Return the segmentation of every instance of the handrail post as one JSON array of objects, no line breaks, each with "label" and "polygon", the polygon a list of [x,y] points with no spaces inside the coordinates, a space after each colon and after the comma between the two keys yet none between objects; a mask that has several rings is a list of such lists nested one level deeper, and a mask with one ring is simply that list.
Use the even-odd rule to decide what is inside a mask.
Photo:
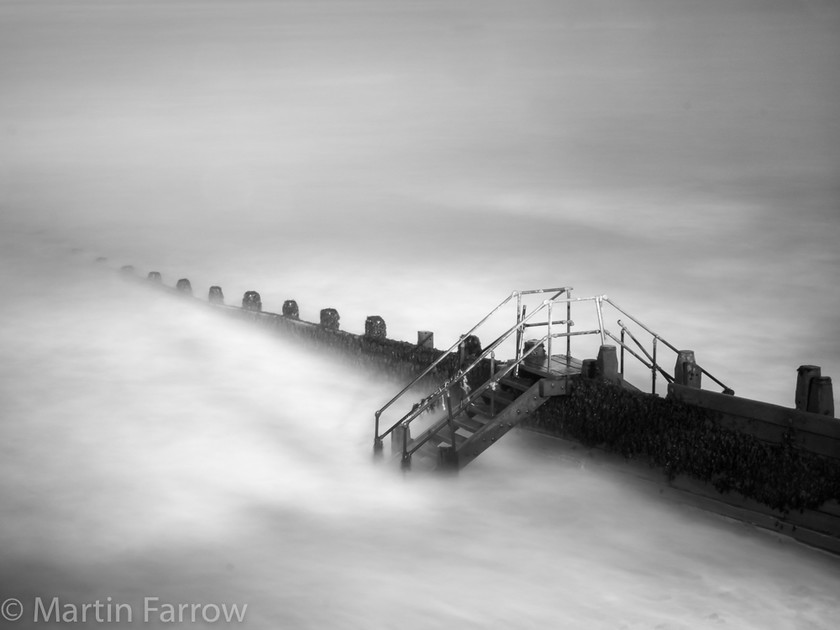
[{"label": "handrail post", "polygon": [[450,431],[450,445],[454,452],[456,447],[455,436],[455,428],[454,428],[450,389],[447,389],[446,397],[447,411],[448,416],[447,420]]},{"label": "handrail post", "polygon": [[377,411],[375,414],[375,425],[374,448],[374,457],[377,458],[382,457],[383,453],[383,444],[379,434],[380,418],[381,412]]},{"label": "handrail post", "polygon": [[547,364],[550,368],[551,363],[552,347],[552,311],[553,301],[549,301],[547,307],[548,324],[547,327]]},{"label": "handrail post", "polygon": [[567,367],[571,365],[571,324],[572,320],[571,315],[571,290],[567,290],[566,292],[568,300],[567,303],[567,314],[566,319],[567,321],[566,326],[567,330],[566,345],[566,357]]},{"label": "handrail post", "polygon": [[406,426],[402,432],[403,452],[401,462],[401,469],[406,470],[410,469],[411,463],[411,457],[408,453],[408,440],[409,430]]},{"label": "handrail post", "polygon": [[[516,308],[516,320],[517,326],[522,323],[522,297],[521,293],[517,293]],[[515,337],[516,345],[516,360],[519,360],[521,349],[521,338],[523,332],[521,328],[517,327],[516,338]]]},{"label": "handrail post", "polygon": [[596,308],[599,324],[600,333],[601,341],[601,345],[605,345],[606,341],[605,337],[603,320],[602,307],[602,301],[604,296],[597,296],[595,300]]},{"label": "handrail post", "polygon": [[652,369],[651,367],[652,375],[652,394],[656,395],[656,383],[657,361],[657,337],[654,335],[652,345]]},{"label": "handrail post", "polygon": [[521,325],[525,317],[525,308],[522,304],[522,298],[520,293],[517,293],[517,307],[516,320],[517,326],[515,340],[516,345],[515,354],[516,365],[514,369],[514,376],[519,376],[519,362],[522,356],[524,331]]},{"label": "handrail post", "polygon": [[622,326],[620,337],[620,347],[621,345],[620,354],[620,374],[624,377],[625,353],[625,330]]},{"label": "handrail post", "polygon": [[[495,351],[491,351],[490,360],[490,369],[491,379],[495,378],[496,368],[495,355]],[[495,417],[495,405],[496,399],[494,394],[491,398],[491,416]],[[495,395],[496,387],[496,383],[495,381],[491,384],[490,388]]]}]

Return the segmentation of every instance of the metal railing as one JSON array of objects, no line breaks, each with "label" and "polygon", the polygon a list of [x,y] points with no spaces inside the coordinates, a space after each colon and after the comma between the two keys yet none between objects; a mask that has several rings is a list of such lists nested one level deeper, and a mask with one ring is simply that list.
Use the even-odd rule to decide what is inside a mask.
[{"label": "metal railing", "polygon": [[[603,295],[602,301],[608,304],[634,324],[651,338],[651,348],[649,352],[638,338],[621,319],[617,319],[617,324],[621,330],[619,337],[608,331],[604,331],[606,335],[619,344],[620,350],[619,372],[624,376],[625,370],[625,352],[629,353],[651,371],[651,393],[656,394],[657,374],[661,375],[667,383],[675,383],[675,377],[663,369],[658,354],[659,345],[664,346],[670,350],[678,357],[682,351],[653,331],[610,299]],[[723,393],[732,395],[734,391],[700,365],[695,365],[699,371],[722,388]],[[643,357],[638,354],[624,339],[630,339]]]},{"label": "metal railing", "polygon": [[[462,384],[468,375],[513,334],[517,334],[517,351],[516,366],[520,362],[523,355],[521,348],[521,332],[528,321],[540,312],[557,297],[572,289],[568,287],[519,291],[514,291],[438,357],[434,362],[375,413],[375,428],[374,451],[378,454],[382,449],[382,440],[390,434],[400,425],[408,426],[414,420],[445,397],[449,397],[451,389]],[[491,317],[516,297],[517,317],[517,322],[505,331],[479,354],[469,366],[461,368],[455,376],[449,379],[432,394],[424,398],[407,413],[380,433],[381,416],[409,391],[413,389],[438,367],[454,351],[471,335],[484,325]],[[544,300],[539,307],[526,316],[522,310],[522,296],[545,294],[553,294],[549,300]]]},{"label": "metal railing", "polygon": [[[375,413],[375,429],[374,452],[381,452],[383,439],[402,426],[402,455],[404,466],[410,461],[411,455],[442,430],[449,428],[453,448],[455,444],[453,419],[465,410],[488,389],[495,389],[501,379],[512,373],[518,375],[520,367],[538,348],[546,348],[546,371],[550,374],[554,339],[565,338],[565,361],[570,366],[572,361],[571,346],[572,337],[599,336],[600,345],[605,345],[608,338],[620,346],[619,372],[623,378],[625,374],[625,355],[629,354],[638,360],[651,373],[651,393],[656,394],[657,374],[669,382],[674,382],[674,377],[663,368],[659,356],[659,345],[664,346],[679,356],[681,351],[624,310],[605,295],[575,298],[571,297],[571,287],[556,288],[513,292],[461,337],[431,365]],[[380,433],[382,415],[408,392],[420,383],[496,313],[515,298],[516,300],[516,322],[505,330],[490,344],[474,357],[468,366],[461,365],[456,373]],[[594,302],[594,328],[573,332],[572,304],[584,302]],[[412,423],[423,414],[442,403],[447,413],[409,442],[409,429]],[[609,305],[639,329],[634,331],[621,319],[616,320],[621,333],[617,336],[605,326],[604,305]],[[515,339],[515,356],[497,372],[495,355],[500,346],[513,335]],[[470,388],[466,378],[489,357],[490,363],[490,377],[478,387]],[[545,326],[546,333],[534,341],[530,348],[525,349],[524,331]],[[528,313],[523,305],[523,296],[551,294]],[[728,387],[700,366],[695,367],[724,389],[724,393],[734,393]],[[452,391],[456,386],[465,390],[465,394],[456,405],[452,403]],[[553,320],[555,309],[565,307],[565,319]],[[650,350],[638,339],[643,333],[651,337]],[[539,313],[546,313],[545,321],[534,321]]]}]

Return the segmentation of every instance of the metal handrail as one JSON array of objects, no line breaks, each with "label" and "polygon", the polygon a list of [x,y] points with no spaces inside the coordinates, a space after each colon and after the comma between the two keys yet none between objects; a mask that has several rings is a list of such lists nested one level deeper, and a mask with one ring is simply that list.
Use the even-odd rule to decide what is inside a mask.
[{"label": "metal handrail", "polygon": [[[548,334],[530,348],[518,359],[512,361],[480,386],[470,391],[454,409],[448,407],[448,415],[430,427],[422,434],[416,438],[412,439],[412,447],[408,450],[408,431],[403,432],[403,462],[407,460],[429,440],[443,429],[451,420],[462,412],[479,396],[509,374],[531,354],[543,342],[548,338]],[[564,332],[555,336],[565,336]]]},{"label": "metal handrail", "polygon": [[418,376],[407,385],[397,394],[378,410],[375,413],[375,448],[381,447],[381,439],[388,435],[397,425],[393,426],[380,436],[379,431],[380,415],[405,394],[409,390],[428,375],[456,348],[462,343],[465,338],[471,334],[487,321],[489,318],[512,299],[520,293],[514,291],[467,332],[463,335]]},{"label": "metal handrail", "polygon": [[[658,370],[669,383],[673,383],[675,381],[674,377],[664,370],[655,358],[656,345],[658,341],[663,344],[675,353],[679,355],[680,350],[675,346],[649,328],[615,303],[604,295],[603,301],[607,302],[618,311],[629,319],[650,335],[653,339],[654,356],[649,355],[641,344],[619,319],[617,323],[622,329],[622,334],[627,333],[645,354],[651,362],[652,366],[642,361],[648,368]],[[698,365],[699,370],[722,388],[726,394],[733,394],[734,391],[704,368]],[[629,347],[613,335],[609,335],[614,339],[625,349],[641,360]],[[653,373],[652,393],[655,393],[655,371]]]},{"label": "metal handrail", "polygon": [[522,320],[510,327],[480,353],[470,365],[460,370],[454,377],[449,379],[435,392],[425,399],[423,403],[408,412],[380,435],[378,417],[376,425],[377,437],[379,441],[388,435],[400,425],[407,426],[429,408],[434,402],[448,393],[452,387],[461,383],[473,369],[480,365],[483,360],[494,353],[495,349],[515,332],[522,328],[527,321],[539,313],[550,304],[551,300],[545,300],[543,303]]},{"label": "metal handrail", "polygon": [[637,319],[631,315],[606,296],[604,296],[602,300],[608,303],[652,336],[675,352],[680,352],[677,348],[659,335],[651,330]]},{"label": "metal handrail", "polygon": [[[655,356],[648,353],[642,344],[621,320],[616,321],[622,330],[622,339],[616,339],[614,335],[610,335],[622,346],[622,351],[625,349],[642,362],[651,372],[652,383],[651,385],[652,393],[655,393],[656,385],[656,372],[658,371],[669,382],[673,382],[674,378],[659,365]],[[644,361],[629,348],[622,340],[625,333],[635,342],[641,352],[643,353],[650,363]],[[654,353],[655,355],[657,337],[654,337]],[[622,375],[623,373],[623,361],[622,363]],[[667,342],[663,342],[667,345]]]}]

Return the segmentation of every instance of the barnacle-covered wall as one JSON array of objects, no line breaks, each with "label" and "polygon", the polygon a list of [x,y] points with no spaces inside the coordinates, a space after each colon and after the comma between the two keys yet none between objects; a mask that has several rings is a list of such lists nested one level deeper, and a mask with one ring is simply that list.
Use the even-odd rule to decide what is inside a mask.
[{"label": "barnacle-covered wall", "polygon": [[780,443],[768,443],[753,436],[721,426],[718,413],[675,400],[629,391],[611,382],[600,380],[578,380],[568,396],[552,398],[525,421],[524,425],[555,435],[573,439],[591,447],[598,446],[627,458],[645,461],[652,466],[662,468],[670,480],[681,473],[709,483],[720,493],[735,491],[783,513],[818,507],[828,500],[840,498],[840,461],[806,452],[796,446],[796,428],[787,428]]}]

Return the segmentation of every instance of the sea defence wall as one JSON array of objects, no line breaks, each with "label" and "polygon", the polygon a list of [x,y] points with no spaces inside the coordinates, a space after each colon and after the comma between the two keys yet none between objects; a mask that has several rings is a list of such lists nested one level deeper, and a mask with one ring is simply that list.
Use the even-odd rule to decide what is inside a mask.
[{"label": "sea defence wall", "polygon": [[[674,366],[677,377],[664,398],[622,387],[614,372],[599,365],[599,359],[585,359],[587,369],[571,384],[569,395],[554,397],[520,424],[524,430],[556,438],[557,448],[579,456],[585,451],[587,462],[616,467],[649,481],[659,495],[786,534],[808,544],[840,554],[840,420],[834,418],[830,379],[821,375],[817,366],[800,366],[796,387],[796,409],[700,389],[700,378],[694,378],[693,353],[690,362]],[[251,322],[312,349],[322,351],[356,368],[371,370],[403,382],[415,377],[444,353],[434,348],[434,335],[429,331],[418,331],[417,343],[388,339],[386,323],[380,315],[367,316],[363,335],[341,330],[339,312],[334,308],[321,309],[319,323],[300,320],[297,302],[286,299],[279,314],[265,311],[258,292],[246,291],[240,305],[226,305],[221,286],[210,287],[206,300],[195,298],[189,280],[180,278],[173,289],[164,285],[158,272],[150,272],[146,283],[184,297],[192,297],[232,317]],[[431,390],[457,372],[464,358],[453,352],[426,379]],[[138,280],[133,268],[123,267],[124,275]]]},{"label": "sea defence wall", "polygon": [[[571,453],[584,445],[587,465],[602,463],[650,482],[664,498],[697,505],[710,511],[783,533],[808,544],[840,554],[840,460],[809,450],[804,446],[819,442],[817,435],[804,430],[818,428],[817,423],[826,423],[827,431],[817,451],[837,450],[838,438],[832,437],[840,420],[787,409],[760,402],[676,386],[680,394],[661,397],[629,391],[603,379],[580,379],[567,397],[552,398],[523,423],[526,428],[555,437],[559,448]],[[720,406],[694,404],[695,399],[706,402],[708,393]],[[733,410],[749,415],[734,416]]]}]

